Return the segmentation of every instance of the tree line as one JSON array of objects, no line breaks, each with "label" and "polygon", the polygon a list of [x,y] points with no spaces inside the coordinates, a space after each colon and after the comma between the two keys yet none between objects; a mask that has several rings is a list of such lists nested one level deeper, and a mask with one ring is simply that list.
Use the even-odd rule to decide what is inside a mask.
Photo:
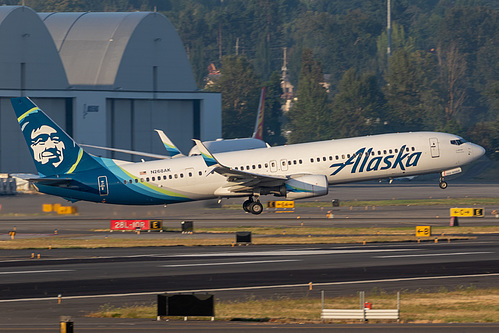
[{"label": "tree line", "polygon": [[[386,1],[371,0],[143,0],[25,0],[26,5],[38,11],[116,11],[155,10],[161,12],[173,22],[185,46],[199,87],[205,88],[208,66],[212,63],[221,70],[221,76],[209,89],[222,92],[223,136],[227,138],[250,136],[253,127],[258,103],[259,88],[264,85],[268,87],[264,138],[271,144],[289,143],[400,131],[444,131],[464,136],[484,146],[492,157],[499,147],[499,2],[491,0],[392,0],[391,54],[387,55]],[[280,75],[285,47],[287,51],[287,70],[297,98],[286,116],[280,113]],[[21,1],[3,1],[9,4],[17,4]]]}]

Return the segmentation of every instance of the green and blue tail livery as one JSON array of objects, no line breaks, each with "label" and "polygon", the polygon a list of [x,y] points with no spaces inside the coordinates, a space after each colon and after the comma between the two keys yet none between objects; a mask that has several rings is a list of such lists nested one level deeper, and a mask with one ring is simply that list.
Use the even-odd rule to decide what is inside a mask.
[{"label": "green and blue tail livery", "polygon": [[71,174],[77,171],[81,171],[102,167],[93,157],[89,155],[68,135],[37,106],[28,97],[19,97],[11,100],[16,116],[24,137],[29,148],[37,170],[40,176],[50,176],[66,174]]}]

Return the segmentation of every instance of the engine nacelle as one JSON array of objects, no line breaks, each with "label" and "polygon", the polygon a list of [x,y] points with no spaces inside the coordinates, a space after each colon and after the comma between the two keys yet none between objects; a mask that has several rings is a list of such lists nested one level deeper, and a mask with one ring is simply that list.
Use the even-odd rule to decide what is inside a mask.
[{"label": "engine nacelle", "polygon": [[292,199],[297,199],[328,195],[328,184],[327,179],[325,175],[304,175],[299,177],[290,179],[285,183],[286,197]]}]

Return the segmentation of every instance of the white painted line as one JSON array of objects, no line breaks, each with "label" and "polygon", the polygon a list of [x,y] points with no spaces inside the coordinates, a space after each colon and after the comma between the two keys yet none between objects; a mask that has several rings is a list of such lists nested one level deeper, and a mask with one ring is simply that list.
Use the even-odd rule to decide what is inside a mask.
[{"label": "white painted line", "polygon": [[[209,289],[187,290],[178,290],[166,291],[162,290],[158,291],[133,293],[113,294],[90,295],[76,296],[63,296],[63,300],[74,299],[108,298],[113,297],[125,297],[151,295],[156,295],[159,293],[185,293],[208,292],[234,291],[245,290],[254,290],[265,289],[284,288],[309,287],[309,283],[303,284],[277,285],[244,287]],[[358,284],[364,284],[385,282],[398,282],[424,280],[433,280],[460,278],[468,278],[491,277],[499,276],[499,273],[489,273],[485,274],[460,275],[448,276],[437,276],[427,277],[405,278],[390,279],[368,280],[337,282],[315,283],[312,285],[317,286],[349,285]],[[0,303],[4,303],[30,301],[39,301],[58,300],[58,297],[48,297],[44,298],[32,298],[18,299],[0,300]]]},{"label": "white painted line", "polygon": [[252,261],[230,262],[209,263],[193,264],[184,264],[162,265],[157,267],[166,267],[170,268],[179,267],[187,267],[202,266],[206,266],[227,265],[232,265],[249,264],[270,263],[287,262],[291,262],[302,261],[300,260],[295,260],[290,259],[286,260],[272,260],[256,261]]},{"label": "white painted line", "polygon": [[21,274],[29,274],[48,273],[69,272],[73,272],[75,270],[39,270],[37,271],[16,271],[4,272],[0,272],[0,275]]},{"label": "white painted line", "polygon": [[378,256],[374,256],[374,258],[396,258],[415,257],[420,257],[441,256],[450,256],[463,255],[484,254],[492,254],[496,252],[462,252],[460,253],[434,253],[426,254],[406,255],[394,255]]},{"label": "white painted line", "polygon": [[171,257],[222,257],[245,256],[293,256],[316,255],[346,254],[366,253],[381,252],[392,252],[415,251],[419,251],[420,249],[371,249],[366,249],[356,250],[352,249],[338,250],[294,250],[272,251],[250,252],[242,252],[220,253],[191,254],[187,254],[175,255]]}]

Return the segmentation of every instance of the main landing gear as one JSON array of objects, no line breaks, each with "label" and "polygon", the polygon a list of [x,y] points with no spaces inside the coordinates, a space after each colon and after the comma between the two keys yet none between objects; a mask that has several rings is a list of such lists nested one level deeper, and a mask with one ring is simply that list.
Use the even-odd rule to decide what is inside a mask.
[{"label": "main landing gear", "polygon": [[446,189],[448,186],[447,182],[444,179],[444,177],[440,177],[439,183],[439,187],[442,189]]},{"label": "main landing gear", "polygon": [[262,205],[257,197],[255,201],[255,197],[251,196],[250,196],[248,200],[244,201],[243,205],[243,209],[247,212],[257,215],[262,213],[263,209],[263,205]]}]

